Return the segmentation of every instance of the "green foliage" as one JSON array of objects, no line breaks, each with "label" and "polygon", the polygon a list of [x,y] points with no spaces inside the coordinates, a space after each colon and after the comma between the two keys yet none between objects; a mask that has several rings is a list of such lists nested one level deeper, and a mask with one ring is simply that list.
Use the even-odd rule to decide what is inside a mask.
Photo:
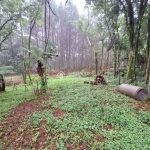
[{"label": "green foliage", "polygon": [[150,126],[150,112],[148,112],[140,111],[139,113],[139,117],[141,121],[142,122]]},{"label": "green foliage", "polygon": [[140,70],[140,68],[136,68],[136,70],[135,71],[138,77],[144,77],[145,73],[145,71],[144,70]]},{"label": "green foliage", "polygon": [[87,28],[88,24],[88,20],[86,19],[82,16],[81,17],[78,21],[77,24],[80,29],[85,32]]},{"label": "green foliage", "polygon": [[32,139],[33,142],[36,142],[38,137],[40,133],[38,132],[37,132]]},{"label": "green foliage", "polygon": [[31,60],[27,59],[27,63],[29,61],[37,60],[41,60],[43,55],[43,54],[42,50],[34,46],[33,47],[32,45],[31,50],[24,48],[24,50],[30,53],[31,53]]},{"label": "green foliage", "polygon": [[[40,120],[46,120],[47,122],[44,126],[49,133],[54,135],[55,142],[58,149],[67,149],[66,143],[72,143],[73,146],[78,147],[79,143],[81,142],[87,143],[88,147],[93,150],[101,148],[102,150],[121,149],[130,150],[128,149],[145,150],[150,146],[149,135],[150,135],[149,120],[149,113],[140,111],[138,115],[136,111],[136,106],[134,106],[134,100],[131,99],[121,94],[115,94],[111,87],[102,85],[94,86],[88,85],[83,83],[85,79],[67,78],[63,79],[50,79],[50,86],[53,90],[52,96],[50,101],[44,102],[44,108],[46,105],[46,109],[42,112],[36,112],[27,117],[25,121],[29,121],[35,128],[39,127]],[[66,111],[61,120],[60,120],[53,115],[53,110],[59,110]],[[97,137],[104,137],[104,142],[97,141]],[[50,145],[54,143],[54,141],[50,141]],[[86,80],[91,80],[91,78],[87,78]]]},{"label": "green foliage", "polygon": [[43,21],[39,19],[40,20],[36,20],[36,24],[39,26],[43,25]]},{"label": "green foliage", "polygon": [[[131,99],[121,94],[115,94],[111,86],[113,81],[109,79],[110,84],[106,86],[104,85],[91,86],[90,84],[84,84],[83,82],[86,80],[92,80],[93,78],[66,78],[62,79],[50,79],[49,84],[50,88],[53,89],[52,96],[49,101],[43,101],[43,107],[42,111],[38,111],[33,113],[26,117],[24,121],[30,123],[35,131],[35,129],[39,129],[41,125],[41,121],[47,121],[42,125],[46,131],[48,136],[45,144],[48,146],[44,149],[50,149],[54,143],[58,149],[67,150],[67,142],[74,147],[79,148],[79,145],[82,143],[86,144],[89,149],[93,150],[98,149],[107,150],[116,149],[118,150],[123,149],[128,150],[132,149],[141,150],[147,150],[150,145],[149,137],[150,133],[150,125],[149,112],[141,111],[137,112],[136,106],[133,99]],[[1,93],[0,96],[0,119],[5,116],[6,112],[11,108],[14,107],[26,99],[30,100],[36,98],[32,96],[30,92],[24,92],[23,87],[19,87],[18,91],[12,91],[12,87],[7,88],[7,93]],[[35,132],[32,132],[32,139],[29,144],[34,145],[34,143],[38,142],[38,137],[40,136],[40,132],[39,131]],[[54,111],[64,111],[62,119],[58,119]],[[0,143],[0,148],[4,145]]]},{"label": "green foliage", "polygon": [[24,63],[25,62],[20,62],[17,68],[17,72],[20,73],[21,73],[25,72]]},{"label": "green foliage", "polygon": [[[47,52],[51,54],[56,54],[58,51],[58,47],[57,47],[55,42],[53,42],[49,41],[46,48],[46,52]],[[47,58],[52,58],[54,56],[50,55],[46,55]]]},{"label": "green foliage", "polygon": [[31,49],[32,53],[34,56],[33,57],[37,60],[41,60],[43,55],[42,50],[36,47],[32,46]]},{"label": "green foliage", "polygon": [[136,80],[133,84],[132,82],[133,85],[142,87],[146,89],[147,89],[147,84],[146,86],[145,82],[141,81],[140,80],[139,78],[137,82]]},{"label": "green foliage", "polygon": [[21,7],[22,9],[22,4],[21,0],[10,0],[6,1],[2,1],[1,4],[1,10],[0,21],[1,19],[0,26],[0,34],[1,38],[0,41],[0,47],[2,48],[1,51],[3,48],[10,47],[5,42],[8,38],[9,36],[13,34],[14,30],[16,30],[16,25],[17,21],[20,17]]},{"label": "green foliage", "polygon": [[44,93],[46,91],[47,87],[47,80],[45,80],[45,77],[41,77],[39,78],[40,80],[40,88]]},{"label": "green foliage", "polygon": [[0,74],[4,74],[2,75],[10,73],[14,73],[13,68],[13,66],[2,66],[4,67],[0,67]]},{"label": "green foliage", "polygon": [[[35,96],[33,96],[31,92],[26,92],[24,91],[24,87],[20,85],[20,86],[17,87],[18,90],[14,90],[13,87],[6,87],[6,92],[4,93],[0,93],[0,121],[1,121],[8,111],[9,110],[14,107],[21,103],[22,102],[26,99],[31,100],[35,98]],[[29,90],[32,90],[30,89],[32,88],[28,87]]]},{"label": "green foliage", "polygon": [[[15,35],[15,41],[14,39],[15,43],[17,38],[17,43],[21,42],[18,39],[18,34],[19,32],[19,37],[23,36],[21,34],[22,31],[26,33],[24,37],[25,38],[27,37],[29,32],[26,32],[28,29],[27,30],[22,27],[29,27],[28,25],[33,18],[36,18],[37,24],[41,24],[40,21],[42,18],[41,11],[42,13],[42,1],[30,1],[30,3],[26,1],[18,0],[9,0],[5,1],[1,1],[1,8],[0,21],[1,19],[0,26],[0,37],[1,35],[0,43],[0,47],[1,47],[0,51],[7,49],[10,49],[10,45],[7,40],[11,37],[9,36]],[[20,25],[21,25],[21,29],[16,27]],[[19,31],[18,33],[18,29],[22,30],[21,32]],[[12,46],[11,47],[12,49]]]},{"label": "green foliage", "polygon": [[29,80],[29,78],[27,78],[27,84],[31,85],[34,84],[37,88],[39,86],[41,82],[41,78],[37,76],[33,75],[31,75]]}]

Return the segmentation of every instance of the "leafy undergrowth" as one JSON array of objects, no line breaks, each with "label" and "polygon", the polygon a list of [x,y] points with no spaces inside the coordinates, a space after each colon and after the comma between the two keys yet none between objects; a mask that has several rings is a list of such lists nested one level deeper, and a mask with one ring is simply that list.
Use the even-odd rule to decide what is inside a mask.
[{"label": "leafy undergrowth", "polygon": [[2,119],[8,111],[9,110],[14,107],[23,102],[24,101],[31,100],[35,99],[35,96],[33,96],[31,91],[31,87],[28,87],[28,91],[25,91],[25,89],[22,85],[18,85],[15,89],[12,87],[6,87],[6,92],[1,92],[0,95],[0,122]]},{"label": "leafy undergrowth", "polygon": [[[66,78],[62,79],[51,79],[49,82],[50,91],[48,93],[53,95],[43,95],[35,101],[28,102],[33,105],[37,105],[39,109],[32,111],[21,119],[17,118],[20,122],[14,130],[12,130],[11,125],[9,129],[10,131],[6,130],[7,134],[2,132],[5,130],[3,128],[1,132],[1,149],[5,149],[44,150],[114,150],[150,150],[150,144],[150,101],[136,101],[125,96],[115,91],[115,89],[108,85],[102,85],[92,86],[89,84],[84,84],[83,81],[91,79],[73,78]],[[16,108],[18,110],[22,108],[26,109],[30,107],[23,104],[20,107]],[[3,122],[3,126],[9,117]]]}]

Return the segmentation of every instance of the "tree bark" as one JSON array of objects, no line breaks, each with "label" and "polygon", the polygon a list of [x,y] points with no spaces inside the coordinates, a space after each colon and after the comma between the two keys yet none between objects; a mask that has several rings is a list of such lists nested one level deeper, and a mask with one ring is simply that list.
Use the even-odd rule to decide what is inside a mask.
[{"label": "tree bark", "polygon": [[98,58],[96,50],[95,52],[95,70],[96,76],[98,73]]},{"label": "tree bark", "polygon": [[[30,25],[30,30],[29,37],[28,48],[29,52],[31,50],[31,38],[34,25],[35,25],[36,17],[35,17],[31,20]],[[28,54],[29,60],[27,67],[28,75],[30,81],[32,81],[30,73],[30,63],[31,65],[30,61],[31,57],[31,53],[30,52]]]},{"label": "tree bark", "polygon": [[134,55],[131,51],[129,58],[129,60],[127,68],[127,73],[126,80],[132,79],[131,80],[133,83],[133,67],[134,59]]},{"label": "tree bark", "polygon": [[150,56],[149,50],[150,52],[150,15],[149,13],[148,26],[148,33],[147,46],[147,56],[149,54],[149,55],[147,62],[146,76],[145,83],[148,84],[149,77],[150,73]]}]

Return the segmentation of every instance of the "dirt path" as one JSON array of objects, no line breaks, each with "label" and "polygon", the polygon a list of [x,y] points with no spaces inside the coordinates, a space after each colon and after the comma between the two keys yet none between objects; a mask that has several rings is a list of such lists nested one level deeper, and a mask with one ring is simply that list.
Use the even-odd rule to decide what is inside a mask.
[{"label": "dirt path", "polygon": [[[29,149],[42,150],[49,145],[49,140],[54,138],[55,136],[47,131],[43,125],[48,123],[44,120],[41,121],[39,126],[38,128],[34,128],[28,123],[24,121],[25,117],[31,114],[36,111],[42,111],[46,109],[50,109],[52,113],[56,118],[60,120],[63,119],[63,116],[66,112],[62,110],[53,108],[48,106],[44,107],[42,105],[43,102],[50,101],[51,94],[44,94],[39,96],[36,100],[34,100],[27,102],[22,103],[17,106],[9,111],[5,119],[0,124],[0,143],[3,143],[3,148],[0,148],[0,149],[5,150],[9,148],[14,150],[18,150],[20,148],[25,150]],[[134,101],[133,103],[129,103],[129,106],[136,106],[136,110],[137,112],[140,110],[149,111],[150,109],[150,100],[145,101],[147,102]],[[80,149],[87,149],[86,147],[87,143],[83,143],[79,144]],[[105,141],[105,137],[99,136],[97,138],[98,141],[103,142]],[[50,150],[55,150],[57,149],[55,143],[53,146],[52,144]],[[70,145],[67,145],[68,149],[71,150]],[[106,127],[111,129],[111,126]],[[37,136],[38,134],[38,138],[34,138]],[[117,94],[119,93],[114,93]]]},{"label": "dirt path", "polygon": [[[6,150],[7,148],[11,148],[15,150],[17,150],[20,148],[24,149],[27,148],[32,149],[34,148],[38,150],[43,148],[46,147],[46,144],[44,146],[44,142],[45,144],[47,140],[47,136],[48,134],[46,130],[42,125],[46,123],[47,122],[42,121],[39,128],[33,129],[29,124],[24,121],[24,118],[29,115],[36,111],[41,111],[45,109],[47,109],[42,106],[42,102],[45,101],[49,101],[50,99],[50,95],[46,94],[44,95],[40,95],[37,100],[22,103],[17,106],[9,111],[6,117],[0,125],[0,142],[4,143],[3,144],[3,150]],[[58,119],[62,119],[62,118],[65,113],[64,111],[58,109],[50,108],[50,109],[55,117]],[[38,138],[36,142],[36,145],[32,145],[33,138],[33,134],[37,133],[39,134]],[[56,148],[55,144],[52,148],[52,150],[55,150]]]}]

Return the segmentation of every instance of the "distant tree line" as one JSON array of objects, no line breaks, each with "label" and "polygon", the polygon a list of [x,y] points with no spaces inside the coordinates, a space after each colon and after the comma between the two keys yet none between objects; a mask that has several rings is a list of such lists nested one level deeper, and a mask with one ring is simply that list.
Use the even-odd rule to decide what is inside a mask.
[{"label": "distant tree line", "polygon": [[[14,0],[8,1],[2,0],[0,8],[0,67],[7,66],[12,66],[14,72],[20,72],[25,75],[23,76],[30,75],[30,72],[35,70],[37,60],[43,60],[44,66],[47,70],[60,70],[69,71],[87,69],[91,71],[94,69],[96,74],[100,71],[108,72],[112,71],[115,78],[118,74],[123,73],[127,80],[136,81],[140,76],[144,79],[146,84],[148,81],[150,70],[150,55],[149,51],[150,43],[150,2],[147,0],[139,0],[135,1],[129,0],[86,0],[87,3],[86,8],[87,13],[84,16],[79,14],[76,6],[66,1],[66,5],[62,4],[56,5],[54,0],[37,1],[31,0],[27,1],[19,0]],[[44,59],[44,53],[54,54],[58,53],[59,57],[48,57],[49,59]]]},{"label": "distant tree line", "polygon": [[[80,16],[76,6],[72,4],[68,4],[65,6],[64,4],[56,5],[55,1],[48,1],[50,0],[43,1],[37,0],[36,2],[32,0],[28,1],[28,2],[20,0],[15,0],[11,1],[2,1],[0,9],[1,13],[0,32],[0,66],[12,66],[14,72],[25,72],[30,75],[30,70],[35,71],[36,64],[36,60],[40,59],[40,52],[49,51],[54,44],[57,50],[59,56],[58,58],[54,58],[48,61],[46,65],[47,70],[81,70],[89,67],[89,62],[93,56],[89,54],[88,46],[85,35],[78,26],[77,22]],[[31,55],[34,54],[35,58]]]}]

